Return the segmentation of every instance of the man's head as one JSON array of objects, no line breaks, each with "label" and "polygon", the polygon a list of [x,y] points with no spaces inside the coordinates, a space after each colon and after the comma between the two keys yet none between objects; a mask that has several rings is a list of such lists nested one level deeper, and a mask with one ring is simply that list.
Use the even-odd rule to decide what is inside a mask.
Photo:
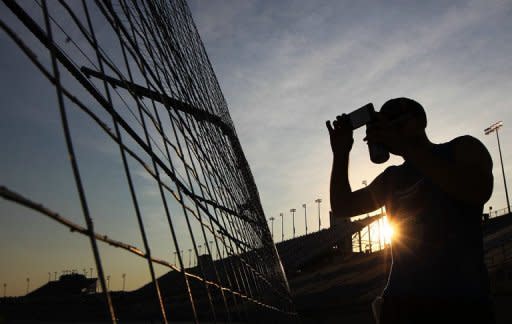
[{"label": "man's head", "polygon": [[396,121],[398,127],[403,127],[405,131],[416,133],[424,133],[427,123],[426,115],[423,107],[417,102],[411,99],[402,97],[389,100],[381,107],[380,112],[385,118],[392,122]]}]

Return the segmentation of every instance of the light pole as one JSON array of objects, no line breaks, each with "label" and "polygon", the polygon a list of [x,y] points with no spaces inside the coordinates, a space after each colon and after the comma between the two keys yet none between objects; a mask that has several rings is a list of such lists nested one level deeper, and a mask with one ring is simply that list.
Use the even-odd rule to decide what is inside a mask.
[{"label": "light pole", "polygon": [[123,289],[121,290],[125,291],[126,274],[127,273],[123,273],[122,275],[123,283]]},{"label": "light pole", "polygon": [[110,275],[107,275],[106,280],[107,278],[107,291],[111,290],[110,289],[109,286],[110,288]]},{"label": "light pole", "polygon": [[269,219],[271,223],[271,231],[272,241],[273,239],[273,222],[275,219],[274,217],[270,217]]},{"label": "light pole", "polygon": [[[370,254],[372,252],[372,248],[371,233],[371,222],[369,222],[368,225],[368,234],[369,250]],[[366,188],[367,186],[367,181],[365,180],[363,180],[362,183]],[[369,213],[367,213],[367,218],[369,217]]]},{"label": "light pole", "polygon": [[293,238],[295,238],[295,227],[294,218],[294,214],[296,211],[295,207],[294,209],[293,207],[292,209],[290,209],[291,214],[292,212],[292,217],[293,233]]},{"label": "light pole", "polygon": [[280,241],[284,241],[284,216],[283,218],[284,214],[282,213],[280,213],[280,216],[282,220],[282,224],[281,228],[282,230],[282,240]]},{"label": "light pole", "polygon": [[510,213],[511,212],[509,199],[507,187],[505,174],[501,150],[499,136],[499,131],[498,133],[499,128],[503,126],[503,123],[504,122],[500,121],[493,124],[484,130],[485,135],[489,135],[490,133],[495,132],[496,133],[496,137],[497,139],[499,152],[501,165],[504,184],[506,197],[508,213]]},{"label": "light pole", "polygon": [[27,285],[26,292],[28,295],[30,288],[30,278],[26,278]]},{"label": "light pole", "polygon": [[307,235],[308,228],[307,227],[307,223],[306,208],[306,204],[303,204],[302,206],[304,209],[305,225],[305,234]]},{"label": "light pole", "polygon": [[191,266],[191,253],[192,249],[188,249],[189,255],[189,269]]},{"label": "light pole", "polygon": [[378,242],[379,250],[383,249],[382,248],[382,246],[381,239],[382,241],[381,228],[381,221],[383,216],[380,217],[382,218],[378,218],[377,221],[378,237]]},{"label": "light pole", "polygon": [[48,272],[48,282],[52,281],[51,280],[51,272]]},{"label": "light pole", "polygon": [[7,285],[6,283],[3,283],[3,288],[4,292],[3,290],[4,294],[4,299],[6,297],[6,293]]},{"label": "light pole", "polygon": [[319,226],[318,229],[320,232],[321,225],[320,210],[320,204],[322,201],[323,200],[319,198],[314,201],[318,204],[318,216],[319,224],[318,222]]},{"label": "light pole", "polygon": [[57,278],[57,273],[55,270],[54,275],[54,279],[56,282]]},{"label": "light pole", "polygon": [[174,253],[174,264],[176,267],[177,256],[177,252],[176,251],[172,253]]}]

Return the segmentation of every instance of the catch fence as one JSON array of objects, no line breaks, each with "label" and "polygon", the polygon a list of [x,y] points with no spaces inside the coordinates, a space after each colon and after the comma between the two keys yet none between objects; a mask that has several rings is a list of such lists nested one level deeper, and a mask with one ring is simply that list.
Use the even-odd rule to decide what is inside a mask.
[{"label": "catch fence", "polygon": [[[268,227],[253,178],[239,141],[224,98],[185,0],[159,1],[120,0],[116,1],[19,1],[3,0],[0,28],[55,89],[54,109],[58,110],[63,135],[84,220],[83,224],[76,223],[41,201],[37,201],[4,185],[0,189],[0,197],[38,212],[87,237],[93,254],[101,290],[111,322],[133,318],[159,318],[163,323],[175,320],[212,321],[257,321],[269,318],[285,321],[293,320],[295,316],[287,282]],[[71,110],[79,110],[94,127],[118,147],[118,158],[129,194],[124,202],[136,219],[143,246],[137,247],[118,237],[96,232],[94,220],[100,218],[89,207],[91,200],[77,155],[74,134],[76,121],[70,122],[68,115]],[[151,282],[128,297],[118,298],[109,292],[99,245],[104,243],[117,247],[146,260]],[[141,191],[134,169],[140,170],[156,189],[160,207],[168,228],[168,250],[166,255],[153,255],[150,235],[146,228],[149,221],[140,205]],[[169,272],[159,277],[154,268],[156,264],[167,267]],[[25,89],[27,96],[37,96],[37,89]]]}]

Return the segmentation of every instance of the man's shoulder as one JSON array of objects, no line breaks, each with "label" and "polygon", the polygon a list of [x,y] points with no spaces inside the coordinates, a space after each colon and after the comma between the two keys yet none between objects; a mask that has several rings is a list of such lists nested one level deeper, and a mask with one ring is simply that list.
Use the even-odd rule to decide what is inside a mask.
[{"label": "man's shoulder", "polygon": [[474,137],[470,135],[463,135],[461,136],[455,137],[455,138],[448,142],[448,144],[457,145],[472,145],[479,146],[485,148],[484,144],[481,141]]},{"label": "man's shoulder", "polygon": [[478,139],[470,135],[464,135],[455,138],[445,144],[449,145],[452,149],[454,157],[459,160],[476,161],[481,161],[484,163],[492,165],[492,160],[489,152],[484,144]]}]

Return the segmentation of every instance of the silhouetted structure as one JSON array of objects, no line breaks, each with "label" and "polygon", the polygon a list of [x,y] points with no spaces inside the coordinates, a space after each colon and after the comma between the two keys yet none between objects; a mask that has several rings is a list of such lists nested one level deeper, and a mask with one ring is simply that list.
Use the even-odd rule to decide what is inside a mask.
[{"label": "silhouetted structure", "polygon": [[39,298],[46,297],[54,297],[75,296],[85,294],[91,294],[96,292],[97,286],[97,278],[87,278],[83,275],[74,273],[74,274],[61,275],[58,281],[51,281],[39,288],[27,294],[27,297],[35,297]]}]

